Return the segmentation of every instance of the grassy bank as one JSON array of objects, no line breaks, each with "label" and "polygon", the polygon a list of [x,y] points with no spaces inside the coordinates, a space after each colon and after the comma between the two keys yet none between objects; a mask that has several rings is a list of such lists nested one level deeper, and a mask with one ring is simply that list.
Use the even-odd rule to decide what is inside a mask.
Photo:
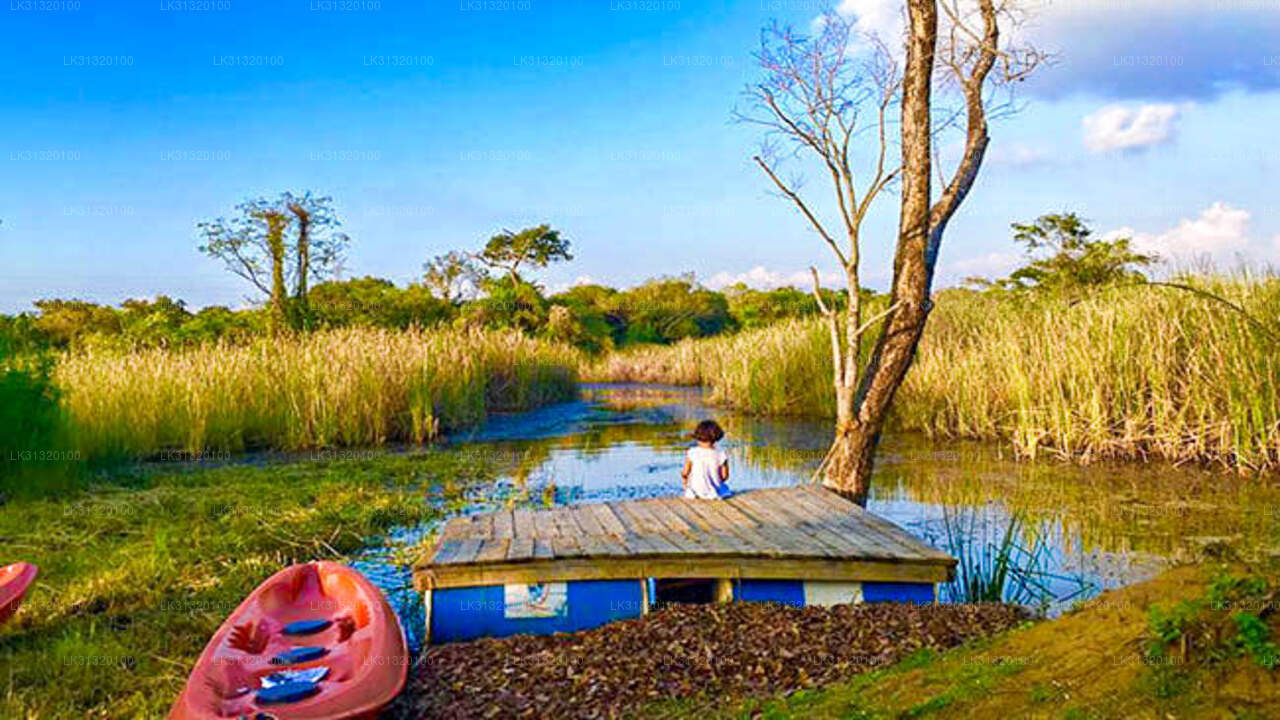
[{"label": "grassy bank", "polygon": [[244,345],[214,344],[174,350],[72,352],[59,361],[53,379],[61,392],[77,447],[84,458],[143,456],[173,450],[196,453],[269,447],[288,450],[338,446],[367,446],[395,440],[423,442],[446,430],[482,423],[486,410],[520,410],[571,397],[575,391],[577,351],[517,333],[351,329],[291,337],[256,339]]},{"label": "grassy bank", "polygon": [[[1220,303],[1183,291],[1152,286],[1108,289],[1075,302],[1010,298],[1007,294],[949,291],[940,292],[917,359],[895,402],[894,423],[935,436],[1007,440],[1026,457],[1048,452],[1085,460],[1104,458],[1207,462],[1248,469],[1273,469],[1280,466],[1280,352],[1272,329],[1261,328]],[[754,332],[621,353],[591,365],[584,374],[592,380],[639,380],[708,385],[715,402],[751,413],[833,415],[829,341],[819,320],[790,321]],[[1274,326],[1280,314],[1280,281],[1273,279],[1199,279],[1197,283]]]},{"label": "grassy bank", "polygon": [[344,556],[389,527],[424,520],[434,511],[424,500],[425,488],[439,488],[448,498],[491,471],[473,453],[431,452],[409,456],[363,453],[355,459],[193,471],[165,470],[111,478],[111,485],[59,499],[13,500],[0,506],[0,544],[8,561],[19,557],[37,564],[42,571],[19,614],[0,630],[0,718],[151,718],[164,716],[208,638],[249,591],[275,571],[291,563]]},{"label": "grassy bank", "polygon": [[[1274,642],[1278,629],[1274,611],[1275,589],[1261,580],[1268,573],[1233,575],[1234,571],[1185,566],[1147,583],[1107,593],[1066,616],[948,652],[922,651],[891,668],[859,675],[841,683],[774,698],[754,699],[711,698],[703,702],[662,703],[637,709],[634,718],[792,718],[875,720],[895,718],[1040,718],[1060,720],[1089,720],[1109,718],[1268,718],[1280,715],[1280,672],[1267,667],[1277,656],[1260,638],[1265,627]],[[1256,619],[1259,606],[1268,608],[1260,625],[1234,619],[1248,615]],[[1181,612],[1183,623],[1173,627],[1164,619]]]}]

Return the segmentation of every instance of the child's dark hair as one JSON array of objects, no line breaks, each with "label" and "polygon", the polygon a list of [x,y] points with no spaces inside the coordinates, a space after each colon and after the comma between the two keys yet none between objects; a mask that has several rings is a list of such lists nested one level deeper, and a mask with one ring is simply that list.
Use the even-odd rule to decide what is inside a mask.
[{"label": "child's dark hair", "polygon": [[725,433],[719,424],[713,420],[708,419],[700,422],[697,426],[693,433],[693,438],[699,442],[713,443],[717,442],[723,438]]}]

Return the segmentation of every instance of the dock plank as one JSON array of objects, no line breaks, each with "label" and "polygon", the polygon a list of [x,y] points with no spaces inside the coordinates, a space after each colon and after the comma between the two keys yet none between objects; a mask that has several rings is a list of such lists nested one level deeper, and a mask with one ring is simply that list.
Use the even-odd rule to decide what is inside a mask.
[{"label": "dock plank", "polygon": [[841,557],[840,552],[815,538],[794,525],[794,520],[780,514],[770,505],[754,497],[749,493],[742,493],[732,498],[741,511],[755,518],[763,527],[767,527],[781,549],[786,555],[816,555],[826,557]]},{"label": "dock plank", "polygon": [[513,519],[516,537],[524,537],[533,538],[536,534],[533,518],[533,512],[530,508],[524,507],[520,507],[513,510]]},{"label": "dock plank", "polygon": [[617,512],[627,512],[637,518],[649,528],[650,537],[660,537],[665,544],[674,547],[679,554],[699,552],[698,546],[686,533],[687,526],[677,520],[673,521],[664,521],[661,510],[656,508],[650,500],[636,502],[618,503],[611,506]]},{"label": "dock plank", "polygon": [[794,501],[798,504],[810,508],[818,519],[818,524],[828,533],[849,543],[860,556],[887,559],[898,559],[901,551],[895,549],[876,534],[868,533],[857,516],[846,512],[837,513],[822,503],[820,499],[812,497],[805,493],[799,493],[794,496]]},{"label": "dock plank", "polygon": [[[702,547],[704,552],[715,554],[724,554],[731,553],[736,550],[735,545],[712,530],[708,522],[704,519],[694,510],[693,505],[699,501],[686,502],[679,498],[669,498],[663,500],[662,507],[689,526],[689,532]],[[705,502],[719,502],[717,501],[701,501]]]},{"label": "dock plank", "polygon": [[610,508],[611,512],[626,526],[627,532],[626,536],[629,547],[647,548],[656,554],[680,554],[682,551],[679,545],[666,537],[660,525],[637,512],[634,504],[620,503],[617,508]]},{"label": "dock plank", "polygon": [[491,538],[484,541],[482,546],[475,556],[475,562],[480,563],[506,560],[508,556],[508,551],[512,541],[510,538]]},{"label": "dock plank", "polygon": [[548,539],[560,536],[560,531],[552,514],[546,510],[540,510],[532,513],[533,524],[535,537]]},{"label": "dock plank", "polygon": [[872,539],[890,552],[895,552],[908,558],[917,559],[926,556],[920,550],[928,548],[907,534],[901,529],[830,491],[820,488],[809,488],[809,496],[823,503],[834,512],[832,516],[848,526],[850,515],[857,518],[857,526],[864,536]]},{"label": "dock plank", "polygon": [[796,502],[810,505],[826,512],[824,523],[833,532],[842,534],[861,544],[862,552],[865,556],[890,559],[917,558],[918,554],[914,548],[869,527],[865,519],[869,514],[855,504],[850,503],[821,488],[809,488],[809,492],[796,494]]},{"label": "dock plank", "polygon": [[907,531],[816,485],[743,491],[721,501],[694,500],[677,497],[655,498],[542,508],[518,507],[452,518],[441,528],[438,541],[414,567],[416,581],[426,588],[556,577],[640,577],[661,574],[716,577],[793,577],[937,581],[953,574],[954,559],[911,536]]},{"label": "dock plank", "polygon": [[512,562],[528,560],[534,558],[534,539],[530,536],[525,535],[512,538],[507,550],[507,561]]},{"label": "dock plank", "polygon": [[505,509],[495,514],[493,525],[493,536],[496,538],[509,539],[514,537],[514,528],[513,511],[510,509]]}]

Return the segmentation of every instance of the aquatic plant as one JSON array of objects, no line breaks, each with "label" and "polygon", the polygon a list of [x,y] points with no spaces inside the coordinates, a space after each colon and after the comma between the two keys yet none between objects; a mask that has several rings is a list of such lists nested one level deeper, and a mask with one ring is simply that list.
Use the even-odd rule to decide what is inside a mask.
[{"label": "aquatic plant", "polygon": [[1057,600],[1048,583],[1054,576],[1049,573],[1049,549],[1043,535],[1028,526],[1020,514],[1013,514],[1002,527],[993,525],[987,516],[977,512],[967,512],[959,515],[944,511],[945,549],[958,560],[953,581],[942,586],[943,597],[949,603],[1010,603],[1035,607],[1044,611],[1052,601]]}]

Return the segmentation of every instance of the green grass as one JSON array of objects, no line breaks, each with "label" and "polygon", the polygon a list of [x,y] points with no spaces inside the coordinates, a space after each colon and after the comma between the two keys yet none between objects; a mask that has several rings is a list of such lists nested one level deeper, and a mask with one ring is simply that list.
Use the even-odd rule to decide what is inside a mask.
[{"label": "green grass", "polygon": [[[1250,471],[1280,468],[1280,328],[1280,278],[1243,276],[1226,278],[1204,276],[1191,282],[1236,304],[1263,322],[1261,326],[1215,301],[1188,292],[1149,286],[1111,288],[1077,301],[1022,298],[954,289],[939,293],[915,363],[895,401],[893,421],[897,427],[939,437],[1005,440],[1025,457],[1050,454],[1086,461],[1112,459],[1211,463]],[[645,380],[709,386],[715,403],[757,414],[834,415],[829,340],[821,321],[811,318],[735,335],[620,353],[589,364],[583,372],[591,380]]]},{"label": "green grass", "polygon": [[13,500],[0,506],[0,563],[21,559],[36,563],[42,571],[17,617],[0,629],[0,718],[151,718],[164,716],[209,637],[246,594],[276,570],[296,562],[343,557],[392,526],[415,523],[435,513],[423,496],[430,487],[456,498],[466,486],[491,476],[492,469],[475,453],[436,451],[413,455],[362,453],[353,459],[197,470],[155,469],[113,476],[106,485],[60,498]]},{"label": "green grass", "polygon": [[483,423],[486,411],[528,409],[574,396],[578,351],[516,333],[495,333],[447,330],[409,331],[350,329],[276,338],[258,338],[244,345],[216,344],[188,348],[128,351],[82,350],[61,357],[54,374],[78,449],[86,459],[145,456],[175,451],[188,454],[270,448],[290,450],[342,446],[370,446],[392,441],[424,442],[445,431]]}]

